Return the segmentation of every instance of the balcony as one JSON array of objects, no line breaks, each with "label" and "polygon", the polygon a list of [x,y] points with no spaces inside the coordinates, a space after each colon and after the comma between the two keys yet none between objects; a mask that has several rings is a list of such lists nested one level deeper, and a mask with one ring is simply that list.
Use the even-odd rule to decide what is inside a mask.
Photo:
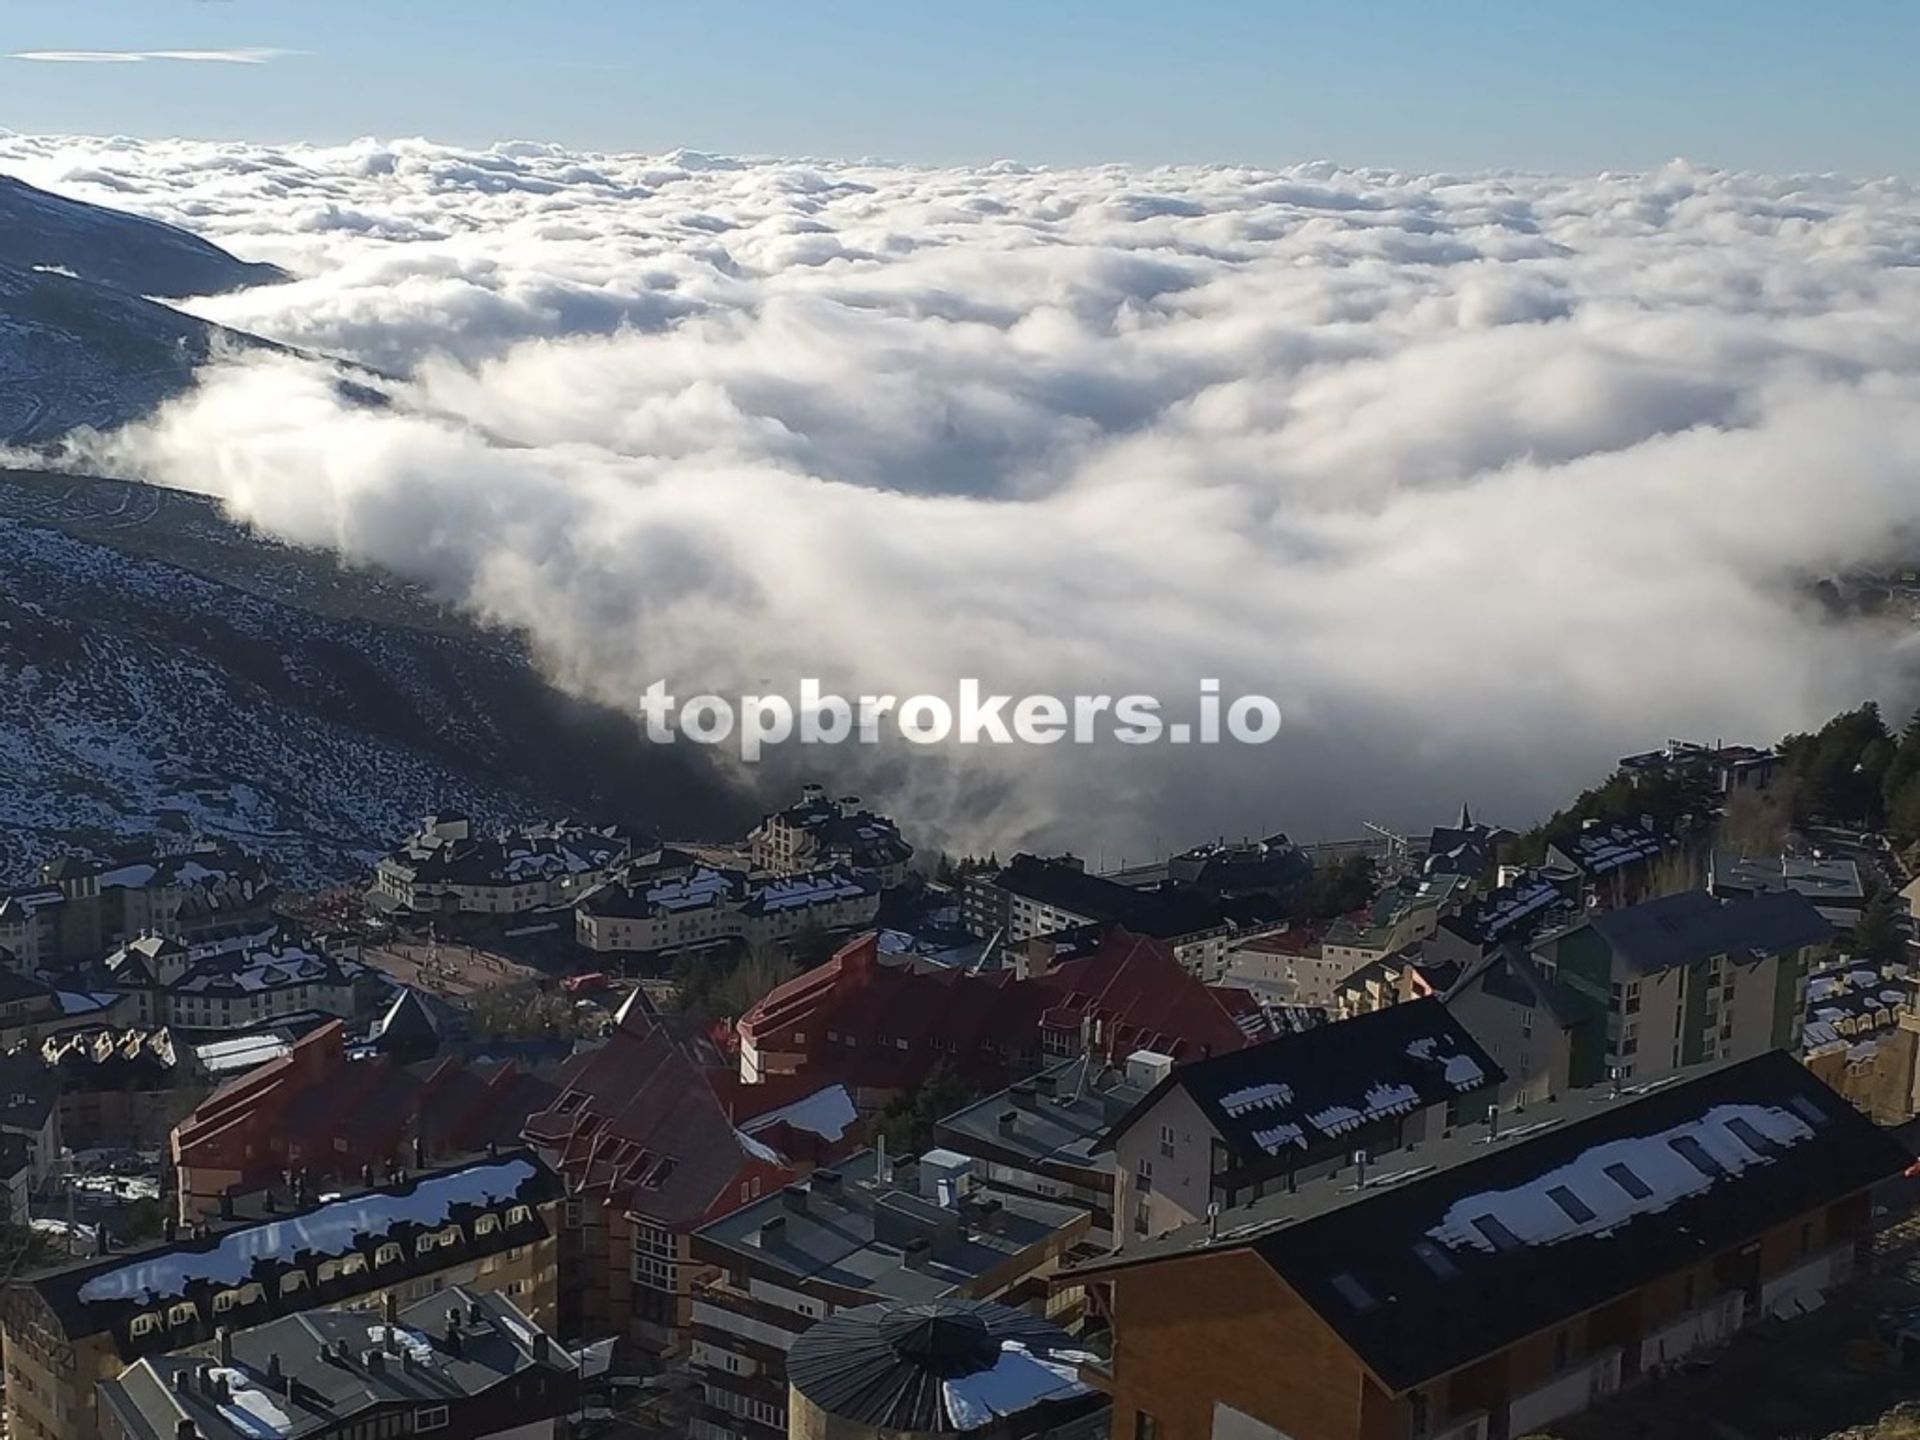
[{"label": "balcony", "polygon": [[1487,1440],[1490,1432],[1490,1418],[1488,1412],[1480,1410],[1465,1416],[1454,1418],[1443,1428],[1431,1432],[1427,1440]]},{"label": "balcony", "polygon": [[1622,1367],[1622,1351],[1615,1347],[1591,1355],[1532,1389],[1515,1396],[1509,1406],[1509,1434],[1524,1435],[1558,1418],[1581,1411],[1619,1389]]}]

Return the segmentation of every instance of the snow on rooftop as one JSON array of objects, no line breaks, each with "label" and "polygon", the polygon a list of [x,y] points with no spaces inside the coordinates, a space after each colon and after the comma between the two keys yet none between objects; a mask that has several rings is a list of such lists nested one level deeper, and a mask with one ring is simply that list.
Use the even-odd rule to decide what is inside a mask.
[{"label": "snow on rooftop", "polygon": [[784,1123],[831,1141],[838,1141],[856,1120],[857,1114],[852,1097],[844,1085],[836,1084],[823,1088],[787,1105],[753,1118],[741,1126],[747,1134],[754,1135],[779,1123]]},{"label": "snow on rooftop", "polygon": [[224,1381],[231,1387],[231,1400],[217,1406],[221,1418],[236,1431],[255,1440],[275,1440],[292,1432],[293,1422],[278,1405],[273,1394],[255,1386],[247,1372],[232,1368],[214,1367],[208,1372],[212,1379]]},{"label": "snow on rooftop", "polygon": [[1253,1141],[1269,1154],[1277,1154],[1288,1145],[1306,1148],[1307,1142],[1303,1128],[1297,1123],[1288,1122],[1262,1130],[1256,1130],[1253,1134]]},{"label": "snow on rooftop", "polygon": [[490,1206],[513,1197],[537,1171],[529,1160],[515,1158],[421,1179],[410,1194],[368,1193],[328,1204],[305,1215],[265,1222],[225,1233],[211,1249],[201,1252],[175,1250],[157,1253],[91,1277],[77,1292],[81,1303],[130,1300],[143,1304],[184,1294],[190,1285],[201,1282],[231,1286],[246,1280],[260,1260],[289,1260],[302,1252],[331,1258],[344,1255],[366,1237],[384,1234],[402,1222],[431,1228],[445,1224],[454,1205]]},{"label": "snow on rooftop", "polygon": [[1445,1063],[1445,1080],[1459,1090],[1469,1090],[1483,1083],[1485,1079],[1484,1070],[1469,1056],[1462,1054],[1448,1057]]},{"label": "snow on rooftop", "polygon": [[1036,1356],[1018,1341],[1004,1341],[998,1361],[988,1369],[942,1381],[943,1393],[950,1422],[962,1430],[979,1429],[1002,1417],[1012,1416],[1043,1402],[1087,1393],[1087,1387],[1079,1378],[1078,1364],[1089,1357],[1065,1350],[1054,1356]]},{"label": "snow on rooftop", "polygon": [[1277,1108],[1291,1103],[1294,1094],[1290,1086],[1277,1082],[1269,1082],[1239,1089],[1220,1098],[1221,1109],[1229,1116],[1238,1117],[1248,1111],[1259,1108]]},{"label": "snow on rooftop", "polygon": [[1641,1215],[1664,1210],[1754,1166],[1770,1163],[1776,1154],[1814,1136],[1807,1121],[1777,1106],[1729,1104],[1714,1107],[1702,1117],[1654,1134],[1609,1142],[1592,1148],[1573,1161],[1513,1189],[1478,1193],[1455,1202],[1427,1235],[1451,1247],[1493,1251],[1521,1245],[1549,1245],[1577,1237],[1607,1234]]},{"label": "snow on rooftop", "polygon": [[375,1346],[386,1348],[390,1338],[395,1352],[405,1352],[416,1364],[426,1365],[434,1361],[435,1351],[431,1340],[422,1332],[400,1325],[389,1327],[383,1323],[369,1325],[368,1333],[370,1342]]}]

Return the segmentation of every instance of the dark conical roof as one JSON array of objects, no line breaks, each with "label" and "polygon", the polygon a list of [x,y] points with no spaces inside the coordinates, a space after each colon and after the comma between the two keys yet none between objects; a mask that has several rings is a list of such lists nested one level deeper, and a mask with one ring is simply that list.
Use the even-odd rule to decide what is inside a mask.
[{"label": "dark conical roof", "polygon": [[1038,1404],[1088,1395],[1073,1373],[1078,1356],[1068,1335],[1050,1322],[1000,1304],[966,1300],[874,1304],[840,1312],[805,1332],[790,1350],[787,1368],[789,1381],[808,1400],[838,1418],[878,1429],[927,1433],[971,1430]]}]

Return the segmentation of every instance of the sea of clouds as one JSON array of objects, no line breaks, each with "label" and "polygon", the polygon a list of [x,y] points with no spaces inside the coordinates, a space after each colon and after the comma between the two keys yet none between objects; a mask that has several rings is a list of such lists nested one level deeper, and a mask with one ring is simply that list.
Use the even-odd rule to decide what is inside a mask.
[{"label": "sea of clouds", "polygon": [[1914,643],[1906,625],[1830,618],[1809,596],[1810,581],[1907,554],[1920,514],[1920,194],[1907,182],[1723,174],[1678,163],[1648,175],[1419,175],[1337,168],[929,169],[866,163],[591,154],[531,143],[474,151],[417,141],[313,147],[0,136],[0,168],[60,192],[174,221],[298,278],[187,306],[207,319],[375,369],[390,404],[355,404],[321,364],[258,356],[208,367],[199,388],[88,460],[213,495],[268,532],[418,575],[484,616],[525,629],[562,685],[625,706],[657,678],[679,692],[792,692],[803,675],[851,690],[951,692],[962,675],[1008,692],[1158,693],[1177,711],[1206,676],[1278,699],[1287,725],[1266,747],[784,752],[761,764],[764,784],[821,772],[961,846],[1069,843],[1110,862],[1221,833],[1351,834],[1365,818],[1419,827],[1459,806],[1526,824],[1631,751],[1674,735],[1767,741],[1872,694],[1899,710],[1913,695]]}]

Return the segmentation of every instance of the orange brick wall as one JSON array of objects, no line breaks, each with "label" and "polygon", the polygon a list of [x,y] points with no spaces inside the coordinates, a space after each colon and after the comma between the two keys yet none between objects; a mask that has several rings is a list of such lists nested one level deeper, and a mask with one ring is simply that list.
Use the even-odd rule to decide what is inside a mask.
[{"label": "orange brick wall", "polygon": [[1137,1440],[1135,1413],[1144,1411],[1158,1421],[1160,1440],[1210,1440],[1216,1399],[1278,1428],[1297,1440],[1382,1440],[1405,1433],[1404,1406],[1381,1395],[1351,1353],[1264,1263],[1243,1252],[1200,1258],[1188,1263],[1119,1271],[1112,1275],[1116,1341],[1112,1440]]}]

